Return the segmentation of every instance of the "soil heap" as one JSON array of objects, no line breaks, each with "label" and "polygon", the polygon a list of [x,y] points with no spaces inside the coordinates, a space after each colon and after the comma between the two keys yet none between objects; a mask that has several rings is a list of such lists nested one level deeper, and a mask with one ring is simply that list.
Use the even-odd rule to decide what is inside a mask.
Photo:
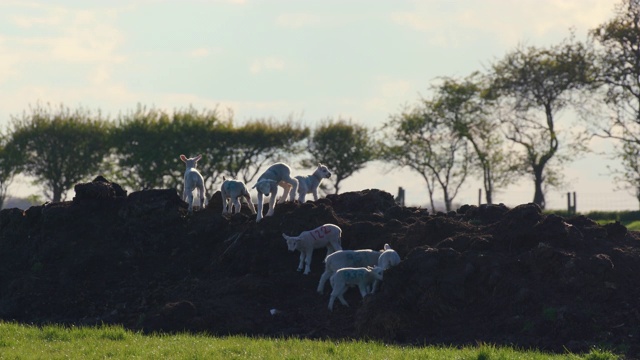
[{"label": "soil heap", "polygon": [[[601,226],[584,216],[564,217],[543,214],[535,203],[508,208],[503,205],[461,206],[456,212],[431,214],[426,209],[397,206],[391,194],[373,189],[328,196],[315,202],[278,204],[273,215],[257,223],[244,204],[242,213],[223,216],[219,191],[212,195],[207,208],[190,215],[175,189],[145,190],[128,194],[118,185],[98,176],[93,182],[76,185],[74,201],[0,211],[0,319],[7,321],[85,325],[116,324],[146,332],[204,332],[215,335],[238,334],[343,339],[363,338],[403,344],[473,344],[481,342],[553,351],[583,352],[597,346],[637,355],[640,335],[640,235],[617,223]],[[343,249],[382,249],[386,242],[400,254],[403,262],[387,271],[379,292],[362,300],[357,290],[347,291],[348,308],[337,302],[332,313],[327,309],[329,285],[322,296],[316,292],[326,250],[315,250],[309,276],[296,271],[299,253],[288,253],[282,234],[294,235],[330,222],[341,227]]]}]

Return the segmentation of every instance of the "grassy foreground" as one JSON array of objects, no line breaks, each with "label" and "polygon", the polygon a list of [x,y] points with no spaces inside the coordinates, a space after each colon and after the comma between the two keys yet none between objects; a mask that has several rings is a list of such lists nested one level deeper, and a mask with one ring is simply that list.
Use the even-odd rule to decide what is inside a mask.
[{"label": "grassy foreground", "polygon": [[241,336],[213,337],[204,335],[146,335],[129,331],[117,326],[87,327],[66,327],[58,325],[51,325],[40,327],[0,322],[0,359],[203,359],[381,359],[476,359],[480,360],[501,359],[583,359],[595,360],[617,359],[617,356],[609,352],[593,350],[588,354],[577,355],[573,354],[556,355],[534,351],[522,351],[511,348],[482,345],[459,349],[450,347],[407,347],[386,345],[382,343],[366,341],[319,341],[288,338],[252,338]]}]

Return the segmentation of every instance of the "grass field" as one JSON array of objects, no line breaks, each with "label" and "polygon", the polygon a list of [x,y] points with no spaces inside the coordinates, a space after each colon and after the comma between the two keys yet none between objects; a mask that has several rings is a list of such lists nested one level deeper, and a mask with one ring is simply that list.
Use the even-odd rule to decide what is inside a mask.
[{"label": "grass field", "polygon": [[455,359],[476,359],[480,360],[501,359],[585,359],[594,360],[619,359],[614,353],[594,349],[589,354],[554,354],[487,345],[481,345],[462,348],[444,347],[411,347],[387,345],[378,342],[364,341],[323,341],[288,338],[252,338],[241,336],[213,337],[204,335],[146,335],[129,331],[117,326],[87,327],[65,327],[57,325],[51,325],[40,327],[0,322],[0,359],[275,359]]}]

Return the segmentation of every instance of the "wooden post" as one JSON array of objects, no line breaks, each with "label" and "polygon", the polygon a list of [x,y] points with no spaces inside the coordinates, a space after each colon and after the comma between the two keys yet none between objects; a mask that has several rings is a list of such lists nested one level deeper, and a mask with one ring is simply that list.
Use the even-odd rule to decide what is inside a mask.
[{"label": "wooden post", "polygon": [[483,189],[479,188],[478,197],[478,205],[479,207],[482,203],[482,190]]},{"label": "wooden post", "polygon": [[577,208],[576,205],[576,192],[573,192],[573,202],[572,204],[571,197],[572,193],[571,192],[567,192],[567,211],[569,215],[575,215],[576,213]]},{"label": "wooden post", "polygon": [[398,192],[398,194],[395,200],[397,204],[404,207],[405,205],[405,190],[401,187],[399,187]]}]

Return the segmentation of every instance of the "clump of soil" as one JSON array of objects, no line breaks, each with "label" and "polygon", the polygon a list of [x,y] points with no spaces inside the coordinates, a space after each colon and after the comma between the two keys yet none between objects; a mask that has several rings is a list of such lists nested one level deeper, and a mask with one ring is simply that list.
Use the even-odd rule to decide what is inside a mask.
[{"label": "clump of soil", "polygon": [[[190,214],[175,189],[147,190],[127,194],[119,186],[100,177],[93,182],[77,185],[74,201],[0,211],[0,319],[28,323],[55,323],[80,325],[115,324],[147,332],[200,331],[218,335],[239,334],[317,338],[368,338],[392,343],[461,345],[483,342],[554,351],[587,352],[591,346],[602,346],[631,354],[639,352],[640,316],[637,305],[640,300],[640,235],[619,224],[600,225],[582,216],[567,218],[543,214],[535,204],[524,204],[511,209],[503,205],[461,206],[456,212],[432,214],[421,208],[399,207],[389,193],[373,189],[328,196],[315,202],[278,204],[274,215],[257,222],[244,205],[241,214],[223,215],[219,191],[211,196],[208,207]],[[329,289],[322,296],[315,292],[327,250],[315,250],[309,276],[296,271],[299,253],[288,253],[282,234],[294,235],[327,223],[334,223],[343,229],[342,244],[345,249],[382,249],[386,242],[399,252],[403,262],[387,271],[379,292],[362,300],[357,290],[347,291],[348,308],[337,302],[332,313],[327,308]]]}]

